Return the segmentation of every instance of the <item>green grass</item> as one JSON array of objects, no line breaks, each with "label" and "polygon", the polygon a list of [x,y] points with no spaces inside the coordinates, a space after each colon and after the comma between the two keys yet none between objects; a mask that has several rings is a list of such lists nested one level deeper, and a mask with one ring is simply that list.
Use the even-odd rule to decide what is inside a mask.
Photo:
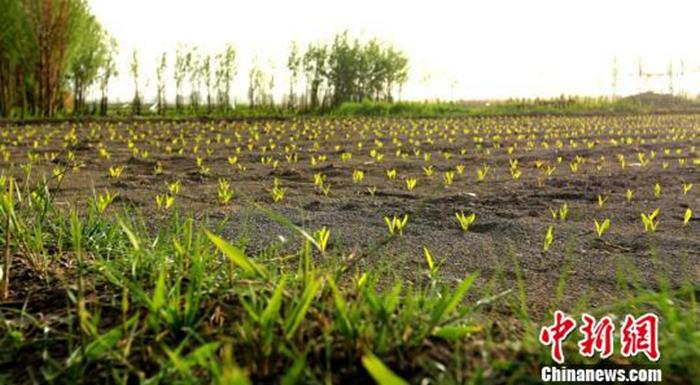
[{"label": "green grass", "polygon": [[[0,249],[10,248],[15,272],[9,283],[15,296],[0,306],[0,383],[210,383],[233,384],[263,383],[302,384],[359,383],[401,384],[429,378],[437,384],[489,383],[537,383],[539,366],[549,362],[547,351],[536,342],[539,325],[528,311],[523,276],[514,252],[511,261],[517,278],[511,291],[491,293],[491,281],[483,288],[475,287],[476,272],[456,281],[442,279],[436,266],[425,266],[425,279],[414,282],[385,278],[379,270],[364,270],[342,253],[327,254],[313,243],[306,232],[288,222],[289,228],[298,234],[298,252],[287,254],[271,251],[251,256],[243,240],[233,241],[225,238],[226,219],[218,222],[173,213],[150,224],[134,208],[114,206],[101,214],[95,201],[73,207],[56,206],[51,193],[54,181],[18,185],[10,195],[5,181],[0,219],[9,218],[10,226],[2,226]],[[698,329],[697,283],[690,281],[679,290],[662,286],[658,292],[634,287],[622,301],[593,314],[655,311],[661,316],[662,366],[667,377],[680,384],[699,378],[700,336]],[[498,326],[487,311],[490,306],[509,308],[515,316],[505,321],[514,328]],[[563,264],[561,285],[565,285],[568,264]],[[269,212],[271,218],[285,224],[284,219]],[[631,286],[621,278],[621,285]]]},{"label": "green grass", "polygon": [[[423,102],[411,101],[387,102],[374,101],[348,102],[336,107],[311,110],[274,105],[252,107],[241,103],[234,108],[224,111],[216,107],[209,111],[206,106],[200,106],[196,110],[188,105],[177,112],[173,106],[168,106],[163,115],[146,108],[139,117],[151,119],[222,118],[244,119],[257,118],[288,118],[301,116],[310,117],[326,116],[337,117],[390,117],[423,118],[481,116],[548,115],[592,115],[643,114],[673,112],[700,112],[700,103],[683,97],[648,93],[629,97],[612,99],[605,97],[562,96],[558,98],[514,99],[491,101],[442,102],[438,101]],[[107,118],[133,118],[129,104],[110,105]],[[95,113],[77,117],[66,111],[59,111],[54,119],[76,119],[88,117],[97,117]]]},{"label": "green grass", "polygon": [[432,117],[496,116],[527,115],[566,115],[589,114],[642,114],[664,111],[661,107],[640,102],[632,98],[611,100],[607,98],[566,97],[568,98],[511,100],[488,102],[477,102],[466,103],[456,102],[403,102],[391,103],[370,101],[345,103],[336,109],[330,111],[330,115],[345,116],[382,116],[419,118]]}]

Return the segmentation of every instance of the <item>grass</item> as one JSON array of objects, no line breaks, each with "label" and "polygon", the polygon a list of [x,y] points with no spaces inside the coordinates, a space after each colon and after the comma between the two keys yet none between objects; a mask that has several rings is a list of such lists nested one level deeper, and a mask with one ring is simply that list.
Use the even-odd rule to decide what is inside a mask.
[{"label": "grass", "polygon": [[[323,248],[306,231],[288,223],[298,236],[298,252],[283,255],[274,248],[250,256],[244,240],[232,241],[223,236],[226,222],[185,216],[175,210],[150,224],[135,208],[111,206],[105,209],[96,201],[65,207],[54,204],[52,180],[33,185],[18,184],[0,213],[12,226],[2,226],[2,248],[15,256],[10,300],[0,304],[0,383],[215,383],[228,384],[273,383],[291,384],[370,383],[391,384],[418,383],[425,377],[438,384],[538,382],[538,366],[551,362],[546,349],[537,343],[538,317],[528,313],[524,277],[514,252],[512,264],[516,279],[511,290],[494,294],[491,280],[483,287],[475,287],[477,272],[454,281],[441,277],[431,255],[425,267],[426,279],[413,282],[389,278],[379,269],[363,269],[353,253]],[[660,279],[660,289],[650,291],[619,274],[625,299],[606,308],[589,310],[583,300],[579,307],[596,315],[655,312],[661,316],[661,366],[670,382],[681,383],[699,378],[700,336],[698,329],[697,283],[690,274],[684,287],[671,289]],[[593,359],[583,361],[571,352],[576,343],[568,341],[568,363],[601,364]],[[492,308],[507,308],[516,316],[497,323]],[[563,264],[560,288],[565,287],[569,266]],[[270,212],[271,219],[287,224],[284,219]],[[501,266],[494,279],[504,274]]]},{"label": "grass", "polygon": [[[561,96],[557,98],[514,99],[490,101],[403,101],[393,102],[375,101],[347,102],[338,106],[309,109],[301,107],[291,108],[280,105],[264,105],[252,107],[245,104],[239,104],[227,110],[214,107],[209,111],[203,105],[195,109],[188,105],[178,112],[174,106],[168,106],[162,115],[146,109],[137,117],[157,119],[217,118],[248,119],[270,118],[287,119],[301,116],[310,117],[326,116],[335,117],[388,117],[423,118],[484,116],[553,115],[594,115],[645,114],[675,112],[700,112],[700,105],[694,100],[684,97],[650,93],[636,95],[622,98],[571,96]],[[106,118],[117,118],[133,117],[131,105],[127,104],[114,104],[109,107]],[[97,117],[95,113],[77,117],[73,114],[59,111],[54,119],[78,120],[85,117]],[[28,117],[24,120],[32,121],[35,117]],[[8,121],[17,120],[14,115]],[[42,121],[47,119],[37,118]]]},{"label": "grass", "polygon": [[414,118],[439,117],[490,116],[545,115],[626,114],[644,114],[674,110],[691,110],[698,107],[695,103],[681,99],[675,101],[678,105],[669,106],[645,102],[633,97],[617,99],[585,97],[563,97],[548,99],[526,99],[520,100],[514,99],[490,102],[398,102],[394,103],[365,101],[345,103],[335,109],[330,111],[330,115],[341,116],[368,116],[379,117],[384,116]]}]

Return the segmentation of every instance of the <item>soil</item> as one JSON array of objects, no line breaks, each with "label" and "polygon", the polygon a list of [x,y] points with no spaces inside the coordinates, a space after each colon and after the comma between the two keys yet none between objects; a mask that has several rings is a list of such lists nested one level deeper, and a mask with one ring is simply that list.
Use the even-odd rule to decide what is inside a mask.
[{"label": "soil", "polygon": [[[330,249],[339,252],[361,270],[371,265],[383,268],[387,275],[414,281],[425,279],[424,245],[437,260],[444,260],[441,275],[454,282],[475,271],[480,273],[472,300],[511,289],[516,296],[521,276],[531,314],[536,317],[555,307],[568,310],[585,303],[588,309],[607,305],[622,297],[627,287],[658,288],[663,281],[676,288],[684,282],[700,282],[700,166],[692,160],[700,158],[700,115],[585,117],[528,117],[413,120],[368,119],[207,122],[159,122],[139,121],[44,124],[9,128],[10,137],[0,139],[11,154],[9,163],[23,164],[29,152],[58,154],[53,161],[41,161],[32,174],[40,175],[69,162],[61,139],[75,128],[75,160],[84,164],[79,173],[69,172],[55,192],[59,207],[86,201],[96,191],[118,193],[117,205],[135,206],[153,226],[167,216],[155,206],[155,195],[168,192],[166,183],[180,180],[183,186],[174,203],[182,212],[215,220],[228,219],[221,233],[228,239],[245,243],[249,256],[264,250],[298,250],[300,238],[257,208],[256,204],[282,214],[294,223],[314,231],[326,225],[331,231]],[[389,237],[383,216],[410,216],[404,236]],[[236,194],[226,207],[216,203],[219,178],[229,179]],[[660,207],[660,226],[654,234],[645,232],[639,213],[649,213]],[[460,229],[454,215],[459,211],[476,214],[476,221],[466,233]],[[443,173],[464,164],[464,171],[449,188],[443,185]],[[599,240],[594,231],[593,219],[610,218],[611,228]],[[322,171],[332,188],[326,197],[314,185],[314,174]],[[270,191],[275,177],[286,191],[283,201],[273,204]],[[566,203],[570,209],[568,221],[553,219],[548,208],[556,209]],[[542,249],[547,226],[554,225],[554,241],[548,252]],[[376,140],[383,143],[384,160],[379,162],[369,154]],[[514,181],[509,171],[509,159],[518,159],[522,177]],[[285,148],[296,144],[297,164],[285,161]],[[122,178],[109,178],[108,167],[126,165]],[[207,148],[212,152],[203,160],[210,173],[203,175],[194,159],[206,155]],[[638,153],[644,152],[648,160],[653,149],[657,155],[645,168],[639,164]],[[477,182],[477,171],[484,163],[490,167],[485,181]],[[568,165],[577,155],[586,159],[574,174]],[[689,207],[697,211],[687,226],[683,226],[683,213]],[[22,176],[22,170],[3,162],[3,172]],[[280,162],[276,170],[259,160],[270,155]],[[557,287],[564,272],[567,276],[562,298],[557,300]],[[241,146],[238,162],[245,171],[226,161]],[[416,189],[408,192],[404,178],[418,178]],[[364,170],[364,181],[353,183],[352,170]],[[103,142],[111,157],[107,160],[98,155],[99,144]],[[134,155],[127,142],[131,141],[149,156]],[[30,139],[14,144],[12,137],[33,132]],[[394,168],[399,173],[395,180],[387,179],[385,170]],[[328,159],[312,167],[311,158],[323,155]],[[658,182],[662,188],[661,196],[655,199],[653,185]],[[430,163],[435,175],[427,177],[422,168]],[[628,166],[622,170],[617,155],[624,154]],[[543,176],[547,164],[556,168],[550,177]],[[682,183],[692,183],[696,186],[684,195]],[[257,144],[249,151],[246,146],[258,132]],[[632,202],[626,202],[626,189],[635,190]],[[351,160],[341,161],[341,152],[352,152]],[[161,175],[153,173],[158,161],[164,169]],[[598,204],[598,194],[607,198],[602,208]],[[405,159],[395,156],[398,149],[408,154]],[[177,154],[183,143],[176,138],[185,138],[183,154]],[[432,153],[429,163],[422,158],[425,152]],[[262,148],[272,140],[277,147]],[[510,156],[506,148],[518,145]],[[198,142],[198,155],[191,149]],[[441,153],[452,153],[448,160]]]}]

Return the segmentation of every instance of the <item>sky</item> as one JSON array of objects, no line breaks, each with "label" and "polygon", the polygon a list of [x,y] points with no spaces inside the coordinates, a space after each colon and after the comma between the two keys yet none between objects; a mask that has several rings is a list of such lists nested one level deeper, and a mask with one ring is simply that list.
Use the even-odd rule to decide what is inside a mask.
[{"label": "sky", "polygon": [[[195,44],[205,52],[214,52],[230,41],[238,50],[238,72],[234,86],[234,96],[243,101],[247,87],[247,72],[254,60],[275,78],[275,95],[279,98],[289,86],[285,65],[291,41],[297,41],[302,47],[312,41],[329,41],[334,34],[345,30],[359,38],[377,37],[403,50],[410,58],[409,79],[403,90],[402,100],[478,100],[517,97],[550,97],[564,94],[594,96],[625,95],[645,91],[669,92],[668,67],[673,66],[673,92],[694,95],[700,93],[700,31],[697,21],[700,2],[687,0],[643,1],[607,0],[488,0],[440,0],[418,1],[378,0],[335,1],[327,0],[257,0],[253,1],[215,0],[91,0],[92,10],[105,28],[118,39],[120,50],[119,65],[121,74],[111,85],[110,94],[127,101],[133,93],[133,86],[127,72],[132,50],[138,50],[144,79],[146,98],[153,98],[156,58],[165,50],[172,55],[178,43]],[[639,62],[644,72],[658,75],[639,79]],[[613,87],[613,71],[615,61],[618,69],[617,86]]]}]

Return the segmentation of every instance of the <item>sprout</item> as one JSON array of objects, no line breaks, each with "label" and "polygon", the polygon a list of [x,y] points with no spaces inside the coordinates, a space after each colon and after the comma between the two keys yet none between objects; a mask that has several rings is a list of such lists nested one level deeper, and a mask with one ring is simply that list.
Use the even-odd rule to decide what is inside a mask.
[{"label": "sprout", "polygon": [[406,182],[406,186],[408,191],[412,191],[416,186],[417,182],[417,179],[415,178],[408,178],[404,181]]},{"label": "sprout", "polygon": [[354,170],[352,176],[353,182],[355,183],[359,183],[363,181],[364,177],[364,172],[361,170]]},{"label": "sprout", "polygon": [[608,198],[603,196],[599,194],[597,197],[598,201],[598,204],[599,208],[603,208],[604,205]]},{"label": "sprout", "polygon": [[687,226],[689,223],[693,216],[693,211],[688,207],[685,211],[684,215],[683,224],[685,226]]},{"label": "sprout", "polygon": [[571,172],[575,174],[576,173],[578,172],[579,167],[579,163],[576,161],[572,161],[569,165]]},{"label": "sprout", "polygon": [[114,167],[116,166],[111,166],[109,169],[109,176],[114,179],[117,179],[121,177],[124,171],[125,167],[124,166],[120,166]]},{"label": "sprout", "polygon": [[425,258],[428,269],[429,274],[431,279],[435,279],[436,278],[440,268],[444,262],[444,260],[436,264],[431,252],[428,248],[424,246],[423,249],[424,258]]},{"label": "sprout", "polygon": [[95,206],[98,212],[102,214],[118,195],[118,193],[112,194],[106,190],[104,194],[100,194],[95,197]]},{"label": "sprout", "polygon": [[159,210],[167,210],[171,208],[174,203],[174,197],[173,195],[165,194],[158,194],[160,195],[156,195],[156,205]]},{"label": "sprout", "polygon": [[602,223],[599,223],[597,219],[595,217],[594,219],[594,224],[596,233],[599,239],[601,239],[603,235],[608,229],[610,225],[610,220],[606,218]]},{"label": "sprout", "polygon": [[477,179],[479,182],[483,182],[484,181],[488,174],[489,169],[488,165],[484,164],[483,164],[481,168],[477,169]]},{"label": "sprout", "polygon": [[455,215],[461,229],[465,232],[467,232],[472,223],[474,223],[476,217],[475,213],[472,213],[468,216],[465,215],[464,212],[459,212],[455,214]]},{"label": "sprout", "polygon": [[691,183],[683,183],[683,194],[686,195],[693,188],[693,184]]},{"label": "sprout", "polygon": [[328,242],[330,235],[330,231],[324,226],[323,228],[319,230],[314,233],[314,238],[318,244],[319,245],[319,249],[323,252],[326,250]]},{"label": "sprout", "polygon": [[661,208],[658,208],[648,215],[644,213],[641,213],[641,218],[644,225],[645,232],[655,232],[659,223],[660,222],[655,220],[659,214]]},{"label": "sprout", "polygon": [[658,182],[654,184],[654,197],[657,199],[659,199],[661,195],[661,186]]},{"label": "sprout", "polygon": [[553,225],[549,225],[549,226],[546,232],[544,240],[543,249],[545,252],[548,251],[553,241]]},{"label": "sprout", "polygon": [[168,190],[172,196],[176,195],[180,192],[181,186],[182,185],[180,180],[178,180],[174,182],[168,184]]},{"label": "sprout", "polygon": [[320,172],[314,174],[314,186],[320,189],[323,185],[325,180],[326,180],[326,176],[322,173]]},{"label": "sprout", "polygon": [[225,179],[221,178],[218,182],[218,187],[217,196],[218,202],[222,205],[226,205],[230,202],[233,197],[234,193],[230,188],[230,183]]},{"label": "sprout", "polygon": [[388,227],[389,234],[392,236],[397,232],[398,232],[400,236],[403,236],[403,231],[407,223],[408,219],[408,215],[404,215],[402,219],[394,215],[392,218],[386,217],[385,215],[384,220]]},{"label": "sprout", "polygon": [[446,188],[450,186],[453,182],[454,178],[454,172],[452,171],[446,171],[445,173],[444,171],[443,178],[444,184]]},{"label": "sprout", "polygon": [[278,203],[283,200],[286,190],[286,188],[281,188],[279,180],[276,176],[274,182],[273,188],[271,191],[272,198],[274,203]]}]

